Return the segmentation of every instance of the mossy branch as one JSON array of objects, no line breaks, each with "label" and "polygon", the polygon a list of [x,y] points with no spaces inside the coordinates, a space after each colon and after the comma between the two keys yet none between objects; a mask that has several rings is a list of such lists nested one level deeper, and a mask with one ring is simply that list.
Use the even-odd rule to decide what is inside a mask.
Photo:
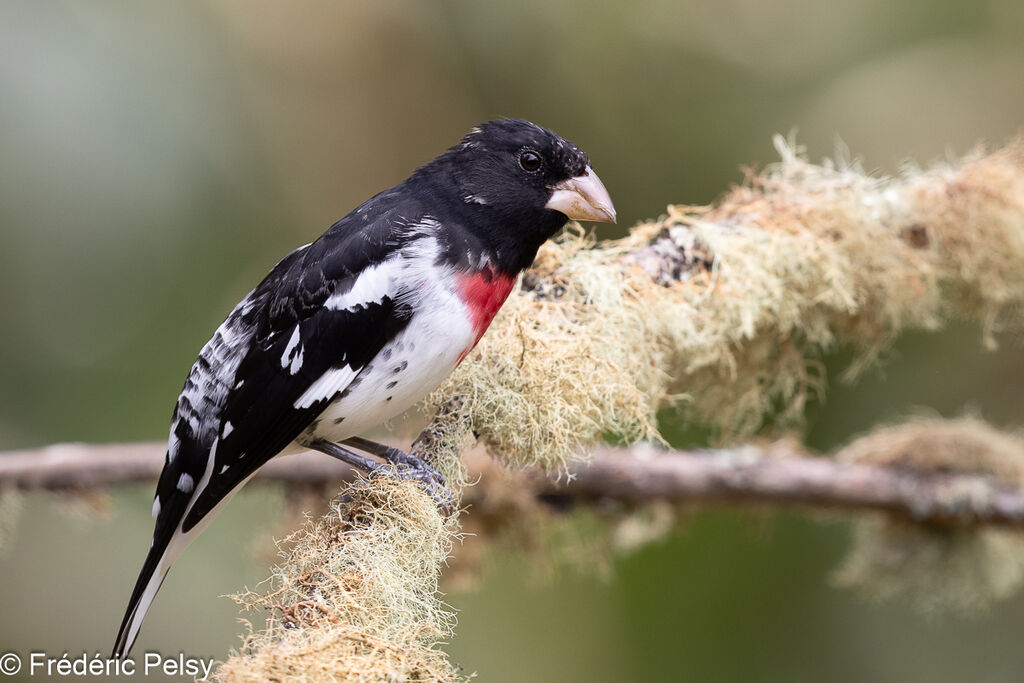
[{"label": "mossy branch", "polygon": [[[612,501],[638,506],[659,500],[696,505],[794,507],[855,512],[881,512],[895,519],[922,524],[1024,528],[1024,488],[983,468],[968,473],[968,464],[979,452],[992,453],[992,448],[965,449],[955,444],[938,423],[929,423],[926,433],[916,432],[912,443],[903,443],[899,448],[908,455],[890,463],[882,460],[893,451],[892,439],[871,435],[850,445],[840,458],[813,456],[791,440],[704,450],[683,451],[640,445],[630,448],[600,446],[587,461],[571,464],[565,481],[555,481],[536,468],[517,470],[502,469],[478,449],[463,454],[468,479],[482,484],[463,489],[463,504],[478,515],[508,509],[508,499],[494,500],[485,493],[497,485],[544,503]],[[106,445],[58,444],[46,448],[0,453],[0,490],[84,490],[155,480],[163,464],[162,443]],[[317,453],[305,453],[270,462],[255,476],[255,481],[296,485],[352,483],[358,474],[347,465]],[[1024,463],[1024,444],[1005,435],[1006,445],[992,464]],[[939,471],[926,465],[928,458],[951,448],[959,455],[960,467]],[[923,462],[908,463],[911,453]]]},{"label": "mossy branch", "polygon": [[[798,426],[808,397],[823,395],[826,384],[818,358],[841,345],[857,352],[847,374],[854,377],[906,329],[937,329],[955,318],[977,321],[986,344],[993,345],[999,332],[1024,332],[1024,147],[1021,143],[926,170],[909,169],[897,177],[869,177],[853,165],[808,163],[779,139],[781,162],[753,175],[711,207],[671,207],[665,217],[637,226],[625,240],[597,243],[576,231],[543,249],[519,291],[511,297],[476,350],[425,406],[437,414],[417,448],[462,491],[460,449],[475,435],[492,453],[515,464],[571,473],[610,433],[629,443],[660,440],[654,415],[668,403],[680,407],[680,417],[712,427],[720,442],[737,442],[762,431],[767,415],[779,426]],[[276,599],[274,617],[216,674],[220,680],[456,680],[463,676],[436,649],[451,632],[451,613],[436,595],[438,574],[457,529],[416,485],[382,478],[349,488],[331,514],[302,531],[276,571],[269,593],[245,599],[249,605]],[[1012,571],[954,573],[960,586],[980,575],[971,597],[1001,594],[1020,583],[1024,564],[1003,561],[1020,545],[1000,531],[905,533],[905,526],[888,526],[887,541],[857,555],[840,578],[853,585],[884,570],[899,576],[891,564],[893,539],[946,567],[1010,566]],[[1003,469],[1011,459],[979,457],[962,473],[957,459],[940,461],[953,477],[1001,478],[988,502],[1016,492],[1021,479],[1007,480]],[[985,450],[993,442],[968,430],[967,442]],[[858,473],[871,463],[858,461],[835,470]],[[905,466],[890,449],[883,468]],[[945,476],[931,473],[921,491]],[[950,577],[940,572],[927,593]],[[949,520],[951,507],[933,504]],[[919,453],[910,459],[919,466],[928,459]],[[1020,449],[995,447],[1003,455]]]}]

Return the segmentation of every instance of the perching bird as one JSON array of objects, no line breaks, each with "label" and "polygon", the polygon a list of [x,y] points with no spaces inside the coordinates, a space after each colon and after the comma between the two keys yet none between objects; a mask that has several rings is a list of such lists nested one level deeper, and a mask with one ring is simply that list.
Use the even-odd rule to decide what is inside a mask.
[{"label": "perching bird", "polygon": [[615,212],[607,192],[578,146],[528,121],[508,119],[488,122],[472,129],[460,142],[400,184],[373,197],[333,225],[315,241],[290,253],[235,307],[201,351],[186,380],[173,414],[166,457],[153,504],[155,532],[114,645],[113,656],[126,656],[138,636],[141,623],[172,563],[259,467],[278,454],[314,448],[367,472],[387,466],[349,450],[354,448],[390,461],[396,474],[443,486],[443,479],[419,458],[356,436],[402,412],[439,385],[472,350],[511,291],[518,274],[531,265],[541,244],[572,219],[615,222]]}]

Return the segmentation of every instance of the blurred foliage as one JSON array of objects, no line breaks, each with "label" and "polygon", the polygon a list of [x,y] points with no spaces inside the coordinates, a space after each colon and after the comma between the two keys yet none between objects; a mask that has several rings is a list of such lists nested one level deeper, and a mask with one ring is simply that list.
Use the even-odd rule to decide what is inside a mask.
[{"label": "blurred foliage", "polygon": [[[231,306],[287,251],[310,240],[360,201],[403,178],[481,120],[504,114],[533,119],[580,143],[614,196],[622,227],[662,212],[667,203],[707,203],[740,178],[742,165],[772,162],[771,133],[795,130],[814,158],[833,154],[839,139],[871,168],[893,171],[910,158],[925,161],[1016,135],[1024,116],[1024,5],[1013,0],[838,0],[570,2],[373,2],[207,0],[195,3],[11,0],[0,7],[0,358],[0,447],[13,448],[63,440],[124,441],[165,435],[174,397],[195,354]],[[487,681],[522,680],[1021,680],[1024,666],[1016,635],[1024,624],[1020,598],[975,621],[923,623],[902,605],[868,606],[825,585],[847,533],[845,525],[822,526],[783,513],[753,525],[743,513],[705,513],[667,541],[617,562],[613,582],[569,574],[540,587],[524,579],[513,557],[501,557],[478,590],[448,597],[462,612],[452,657]],[[141,486],[117,495],[113,522],[72,521],[53,511],[54,496],[30,496],[14,538],[2,557],[0,649],[107,650],[150,535],[150,490]],[[958,329],[942,335],[909,335],[889,354],[888,363],[853,386],[832,384],[825,404],[812,406],[809,441],[825,449],[917,407],[950,416],[970,406],[998,425],[1021,424],[1024,357],[1018,340],[1006,340],[998,352],[982,352],[977,329]],[[268,488],[257,488],[238,498],[177,564],[141,635],[140,647],[219,656],[236,641],[235,605],[213,598],[265,575],[249,549],[281,513]],[[692,443],[699,435],[673,433],[674,443]]]}]

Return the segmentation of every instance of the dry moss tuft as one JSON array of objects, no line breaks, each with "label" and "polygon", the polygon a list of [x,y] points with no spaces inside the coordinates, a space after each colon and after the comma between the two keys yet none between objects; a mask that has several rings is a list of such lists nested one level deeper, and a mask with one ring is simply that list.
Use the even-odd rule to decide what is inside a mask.
[{"label": "dry moss tuft", "polygon": [[248,636],[242,648],[217,669],[216,681],[457,681],[463,678],[437,646],[451,634],[455,621],[453,611],[438,598],[437,587],[440,569],[449,554],[457,522],[439,515],[436,504],[416,482],[377,477],[359,486],[347,488],[333,505],[331,513],[285,539],[290,548],[274,571],[265,591],[246,593],[235,598],[249,609],[270,609],[266,630]]},{"label": "dry moss tuft", "polygon": [[906,328],[933,329],[956,317],[980,321],[989,344],[1001,330],[1024,331],[1024,145],[1017,143],[1000,152],[925,171],[909,170],[899,177],[871,177],[851,166],[809,164],[780,141],[781,162],[750,178],[713,207],[670,207],[668,215],[637,227],[627,239],[597,244],[575,231],[544,247],[522,288],[511,297],[474,353],[427,403],[429,409],[454,396],[465,397],[466,429],[480,436],[493,452],[513,462],[557,469],[609,434],[628,441],[656,438],[655,411],[670,401],[682,405],[684,417],[712,427],[722,442],[748,436],[764,428],[766,414],[782,429],[799,424],[807,399],[823,391],[824,381],[817,358],[841,344],[858,352],[850,376],[867,366]]},{"label": "dry moss tuft", "polygon": [[998,530],[938,529],[874,518],[859,520],[855,526],[852,546],[833,578],[837,585],[852,589],[865,598],[878,601],[898,598],[906,600],[916,609],[927,615],[950,613],[970,616],[985,612],[995,602],[1013,595],[1024,580],[1024,542],[1019,533]]},{"label": "dry moss tuft", "polygon": [[[1013,594],[1024,581],[1024,534],[1009,530],[925,526],[871,516],[856,523],[852,548],[834,577],[837,583],[872,599],[902,597],[927,614],[946,612],[974,614],[987,609],[993,602]],[[973,417],[954,420],[929,419],[879,429],[851,443],[836,456],[849,461],[908,466],[918,469],[988,475],[1016,486],[1024,485],[1024,439],[1004,433]]]}]

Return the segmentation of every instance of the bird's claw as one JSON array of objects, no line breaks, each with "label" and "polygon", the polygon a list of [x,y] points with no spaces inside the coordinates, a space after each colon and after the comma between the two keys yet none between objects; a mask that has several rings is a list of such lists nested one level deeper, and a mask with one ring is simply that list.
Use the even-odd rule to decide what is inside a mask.
[{"label": "bird's claw", "polygon": [[424,476],[428,477],[432,480],[439,483],[443,486],[447,485],[446,478],[429,465],[419,457],[396,448],[389,448],[385,456],[389,461],[397,465],[414,471],[416,474],[411,477],[426,483],[426,480],[421,478]]}]

